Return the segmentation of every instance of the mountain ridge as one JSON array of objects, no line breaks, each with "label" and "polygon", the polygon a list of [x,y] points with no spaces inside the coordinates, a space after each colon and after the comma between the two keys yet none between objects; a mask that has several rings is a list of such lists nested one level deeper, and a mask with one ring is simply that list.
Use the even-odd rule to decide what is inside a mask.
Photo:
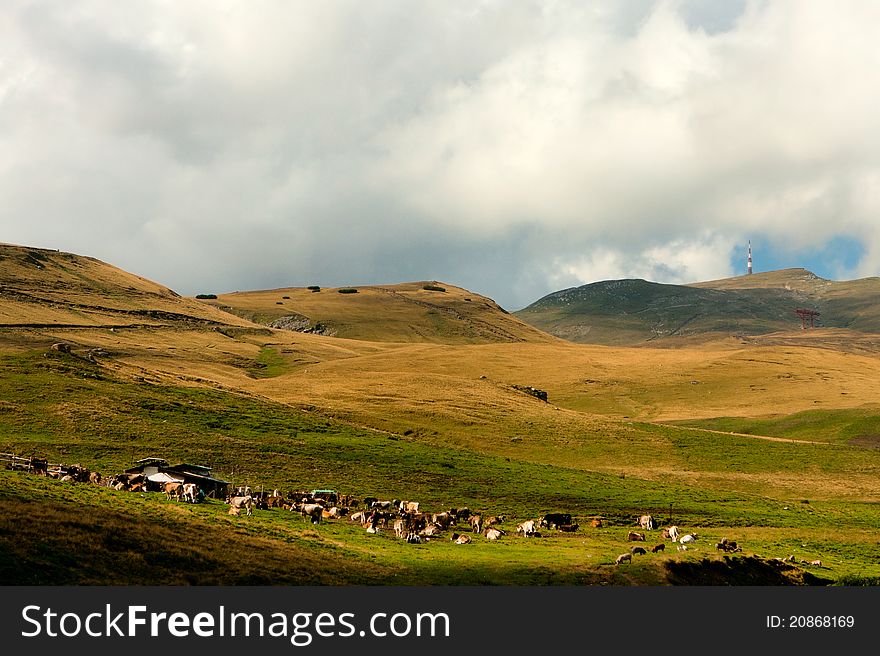
[{"label": "mountain ridge", "polygon": [[880,278],[864,278],[852,281],[829,281],[801,267],[717,280],[680,285],[651,282],[641,279],[629,279],[605,281],[569,288],[548,294],[515,314],[525,321],[553,335],[576,342],[603,344],[629,345],[680,337],[761,335],[798,329],[802,326],[794,310],[802,305],[821,312],[820,325],[832,328],[845,328],[868,333],[880,332]]}]

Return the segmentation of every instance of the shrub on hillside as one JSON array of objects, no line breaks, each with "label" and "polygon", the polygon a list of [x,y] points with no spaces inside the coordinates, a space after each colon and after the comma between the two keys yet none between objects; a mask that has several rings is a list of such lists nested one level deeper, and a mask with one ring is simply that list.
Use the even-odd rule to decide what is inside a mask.
[{"label": "shrub on hillside", "polygon": [[314,285],[310,285],[312,286],[308,286],[307,289],[312,292],[319,292],[321,288],[319,287],[321,286]]},{"label": "shrub on hillside", "polygon": [[346,294],[353,294],[358,293],[358,290],[354,288],[340,288],[337,293]]},{"label": "shrub on hillside", "polygon": [[196,299],[210,300],[211,299],[217,299],[217,295],[215,294],[196,294]]},{"label": "shrub on hillside", "polygon": [[441,292],[445,292],[447,290],[443,287],[431,284],[428,284],[423,286],[424,290]]}]

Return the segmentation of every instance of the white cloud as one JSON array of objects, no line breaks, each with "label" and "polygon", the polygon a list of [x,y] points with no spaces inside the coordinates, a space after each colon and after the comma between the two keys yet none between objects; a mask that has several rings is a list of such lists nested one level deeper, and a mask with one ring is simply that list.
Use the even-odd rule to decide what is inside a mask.
[{"label": "white cloud", "polygon": [[843,233],[866,246],[859,273],[880,274],[880,93],[873,82],[880,60],[875,34],[880,5],[870,2],[715,3],[696,0],[588,4],[568,1],[424,3],[416,11],[409,2],[127,2],[11,2],[0,17],[0,228],[2,239],[92,254],[189,292],[269,285],[392,281],[410,278],[444,278],[492,295],[507,305],[522,305],[562,283],[637,276],[675,282],[728,275],[733,242],[760,235],[780,250],[807,252]]},{"label": "white cloud", "polygon": [[708,235],[692,241],[676,240],[635,252],[628,252],[613,248],[596,248],[584,255],[556,259],[553,269],[557,272],[553,282],[562,283],[573,278],[575,285],[594,281],[627,278],[635,278],[681,284],[699,281],[718,279],[744,273],[733,269],[729,264],[731,256],[738,245],[728,239]]}]

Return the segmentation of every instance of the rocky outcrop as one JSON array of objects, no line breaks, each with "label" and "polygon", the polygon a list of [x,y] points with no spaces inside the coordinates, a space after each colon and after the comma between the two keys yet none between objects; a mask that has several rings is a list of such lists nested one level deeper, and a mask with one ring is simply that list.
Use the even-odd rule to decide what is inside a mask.
[{"label": "rocky outcrop", "polygon": [[298,332],[316,334],[327,336],[335,336],[337,332],[319,321],[312,325],[311,319],[298,313],[294,313],[274,320],[268,324],[270,328],[288,330]]}]

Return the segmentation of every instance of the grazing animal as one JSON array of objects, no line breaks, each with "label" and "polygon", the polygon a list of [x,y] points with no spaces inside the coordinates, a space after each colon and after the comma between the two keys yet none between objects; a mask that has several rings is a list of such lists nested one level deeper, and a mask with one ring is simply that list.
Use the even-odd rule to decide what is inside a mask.
[{"label": "grazing animal", "polygon": [[384,510],[386,511],[391,509],[394,505],[392,501],[376,501],[372,503],[371,508],[380,510]]},{"label": "grazing animal", "polygon": [[682,536],[679,540],[679,544],[684,544],[693,543],[697,538],[697,534],[687,534]]},{"label": "grazing animal", "polygon": [[472,532],[476,533],[480,533],[482,530],[482,516],[478,514],[469,516],[468,521],[472,529]]},{"label": "grazing animal", "polygon": [[470,544],[472,541],[471,537],[466,534],[457,535],[459,534],[453,534],[452,541],[456,544]]},{"label": "grazing animal", "polygon": [[484,531],[484,535],[487,539],[492,541],[500,539],[501,536],[505,533],[499,529],[490,527]]},{"label": "grazing animal", "polygon": [[410,531],[406,537],[406,542],[409,544],[420,544],[422,541],[419,535],[413,531]]},{"label": "grazing animal", "polygon": [[652,516],[648,515],[644,515],[639,517],[639,524],[642,529],[647,530],[654,530],[654,522]]},{"label": "grazing animal", "polygon": [[364,511],[360,511],[350,515],[350,521],[364,522],[367,518],[368,514]]},{"label": "grazing animal", "polygon": [[536,532],[536,520],[527,520],[517,525],[516,530],[517,535],[521,533],[526,537],[533,536]]},{"label": "grazing animal", "polygon": [[404,538],[408,530],[407,526],[407,522],[403,519],[397,519],[394,523],[393,527],[396,537],[400,538],[400,539]]},{"label": "grazing animal", "polygon": [[101,477],[100,473],[96,472],[91,472],[89,476],[89,480],[92,484],[99,485],[101,482]]},{"label": "grazing animal", "polygon": [[596,528],[600,528],[604,525],[600,519],[593,518],[590,523],[591,527]]},{"label": "grazing animal", "polygon": [[564,532],[575,532],[579,529],[579,524],[576,523],[566,526],[563,525],[557,526],[558,530]]},{"label": "grazing animal", "polygon": [[471,515],[471,511],[466,506],[462,508],[455,509],[451,512],[456,518],[458,520],[467,520]]},{"label": "grazing animal", "polygon": [[443,511],[445,512],[433,514],[431,518],[432,522],[439,525],[443,530],[448,529],[451,524],[455,523],[455,518],[447,511]]},{"label": "grazing animal", "polygon": [[630,531],[627,536],[627,541],[645,541],[645,536],[642,534],[636,532]]},{"label": "grazing animal", "polygon": [[439,534],[442,530],[439,525],[434,523],[430,523],[421,531],[421,535],[428,537],[431,537]]},{"label": "grazing animal", "polygon": [[636,546],[633,546],[630,551],[634,555],[646,555],[647,551],[644,548]]},{"label": "grazing animal", "polygon": [[419,512],[420,502],[405,501],[401,501],[399,507],[399,512],[407,514],[415,514]]},{"label": "grazing animal", "polygon": [[623,562],[627,562],[631,564],[632,560],[632,553],[625,553],[618,556],[615,561],[615,565],[620,566]]},{"label": "grazing animal", "polygon": [[[197,488],[196,484],[192,483],[184,483],[182,486],[182,498],[187,501],[191,503],[196,503]],[[177,498],[180,500],[181,496]]]},{"label": "grazing animal", "polygon": [[313,524],[319,524],[323,515],[324,509],[320,504],[302,504],[300,509],[301,515],[304,519],[308,517]]},{"label": "grazing animal", "polygon": [[166,482],[163,487],[167,499],[170,500],[173,498],[179,500],[183,493],[182,490],[182,483],[178,482]]},{"label": "grazing animal", "polygon": [[741,552],[743,550],[737,545],[736,541],[731,541],[726,538],[722,538],[721,542],[715,544],[715,549],[723,551],[729,553],[737,552]]},{"label": "grazing animal", "polygon": [[231,506],[240,509],[244,508],[246,511],[246,515],[249,516],[253,514],[253,508],[255,507],[255,503],[252,497],[248,495],[249,496],[236,496],[227,498],[227,502]]},{"label": "grazing animal", "polygon": [[674,542],[676,542],[679,536],[679,530],[677,526],[672,526],[665,530],[665,531],[669,538]]},{"label": "grazing animal", "polygon": [[665,545],[664,543],[660,543],[651,548],[651,552],[653,553],[657,553],[665,550]]},{"label": "grazing animal", "polygon": [[822,561],[820,560],[811,560],[813,561],[809,561],[808,564],[816,566],[822,566]]},{"label": "grazing animal", "polygon": [[570,525],[572,522],[571,515],[567,513],[549,513],[544,515],[540,519],[539,526],[553,529],[563,525]]},{"label": "grazing animal", "polygon": [[236,516],[240,516],[241,514],[241,509],[240,507],[230,506],[228,513],[228,515]]},{"label": "grazing animal", "polygon": [[506,518],[504,515],[499,515],[497,516],[491,516],[486,519],[483,526],[491,526],[503,523]]}]

